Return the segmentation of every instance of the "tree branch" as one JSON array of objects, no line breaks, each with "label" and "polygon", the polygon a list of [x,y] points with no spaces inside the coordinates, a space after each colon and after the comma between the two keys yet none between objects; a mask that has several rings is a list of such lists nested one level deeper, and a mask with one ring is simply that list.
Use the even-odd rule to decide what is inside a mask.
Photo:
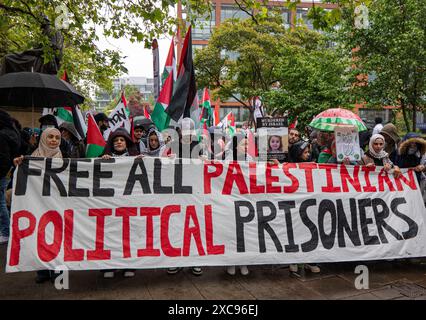
[{"label": "tree branch", "polygon": [[38,21],[38,19],[32,12],[24,10],[24,9],[13,7],[7,6],[1,3],[0,4],[0,9],[2,9],[9,12],[18,13],[32,16],[32,17]]},{"label": "tree branch", "polygon": [[235,2],[241,11],[242,11],[249,15],[252,19],[258,26],[259,23],[257,19],[256,19],[254,14],[241,5],[241,3],[237,0],[235,0]]}]

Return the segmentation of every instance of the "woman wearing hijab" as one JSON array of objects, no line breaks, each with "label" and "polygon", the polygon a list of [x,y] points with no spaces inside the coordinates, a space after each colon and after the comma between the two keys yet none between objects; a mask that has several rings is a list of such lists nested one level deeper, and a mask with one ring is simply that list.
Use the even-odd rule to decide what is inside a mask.
[{"label": "woman wearing hijab", "polygon": [[[62,154],[60,150],[61,138],[61,134],[59,130],[51,127],[44,130],[41,135],[38,148],[30,155],[34,157],[53,158],[62,158]],[[36,283],[42,283],[49,280],[53,280],[55,277],[54,271],[46,270],[37,271]],[[23,162],[24,156],[16,157],[13,162],[16,167]]]},{"label": "woman wearing hijab", "polygon": [[[42,133],[39,143],[38,148],[30,155],[34,157],[53,158],[62,158],[62,154],[60,148],[61,138],[61,134],[59,130],[55,128],[46,128]],[[22,154],[20,157],[15,158],[13,162],[15,166],[21,164],[24,157]]]},{"label": "woman wearing hijab", "polygon": [[143,151],[143,155],[153,157],[163,157],[168,155],[169,150],[165,144],[163,138],[162,134],[155,128],[150,128],[147,135],[147,144],[145,150]]},{"label": "woman wearing hijab", "polygon": [[395,167],[391,160],[390,161],[389,155],[385,150],[385,138],[380,134],[375,134],[370,138],[369,145],[369,150],[365,153],[360,162],[361,165],[372,166],[383,166],[386,172]]}]

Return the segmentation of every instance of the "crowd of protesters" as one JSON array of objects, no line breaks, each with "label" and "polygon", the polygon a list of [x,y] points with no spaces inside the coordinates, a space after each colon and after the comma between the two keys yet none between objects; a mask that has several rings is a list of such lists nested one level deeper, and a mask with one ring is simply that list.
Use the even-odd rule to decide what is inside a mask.
[{"label": "crowd of protesters", "polygon": [[[231,160],[256,161],[255,157],[248,152],[250,141],[248,134],[248,129],[242,130],[231,137],[218,128],[213,127],[197,135],[194,121],[189,118],[183,118],[176,127],[159,132],[152,121],[148,119],[136,120],[133,125],[133,137],[123,128],[118,129],[109,135],[102,158],[134,156],[139,157],[165,157],[196,158],[204,160]],[[47,115],[39,118],[40,128],[21,128],[19,122],[0,109],[0,244],[8,243],[10,218],[9,213],[12,185],[11,181],[14,168],[21,163],[25,155],[54,158],[85,158],[85,139],[79,135],[73,124],[64,122],[59,125],[54,115]],[[424,192],[426,184],[426,142],[418,133],[409,133],[401,139],[395,126],[390,123],[383,125],[381,119],[377,117],[375,126],[372,132],[360,133],[360,144],[363,158],[358,162],[350,162],[347,158],[342,161],[348,165],[383,166],[385,170],[397,176],[400,172],[400,168],[414,168],[420,185]],[[334,132],[308,130],[302,134],[294,127],[288,131],[288,151],[280,162],[300,162],[337,163]],[[321,271],[319,266],[314,264],[303,264],[299,265],[290,265],[290,271],[298,275],[304,268],[316,274]],[[108,129],[108,117],[100,112],[94,117],[102,134]],[[36,282],[43,282],[52,278],[54,274],[46,269],[37,273]],[[104,278],[113,278],[117,270],[102,270]],[[203,271],[201,267],[190,267],[193,275],[201,275]],[[125,277],[134,277],[135,270],[128,269],[122,270]],[[271,148],[281,149],[280,140],[271,141]],[[236,274],[236,266],[227,266],[226,271],[231,275]],[[170,274],[176,274],[183,268],[170,268],[166,271]],[[246,276],[249,272],[247,266],[239,266],[241,273]],[[279,160],[270,160],[276,164]]]}]

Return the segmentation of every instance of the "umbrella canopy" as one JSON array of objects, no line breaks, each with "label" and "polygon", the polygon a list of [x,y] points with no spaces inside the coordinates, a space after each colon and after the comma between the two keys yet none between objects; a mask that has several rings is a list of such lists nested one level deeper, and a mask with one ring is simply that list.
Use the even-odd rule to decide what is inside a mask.
[{"label": "umbrella canopy", "polygon": [[54,75],[29,72],[19,72],[15,73],[10,73],[0,76],[0,106],[5,106],[26,107],[30,108],[37,107],[43,107],[50,108],[55,107],[74,106],[80,104],[84,101],[84,97],[78,93],[72,85],[58,78]]},{"label": "umbrella canopy", "polygon": [[366,126],[360,117],[351,111],[346,109],[338,108],[332,108],[324,111],[319,114],[313,119],[309,125],[310,126],[316,129],[326,131],[334,131],[334,128],[338,126],[355,126],[359,132],[368,130]]}]

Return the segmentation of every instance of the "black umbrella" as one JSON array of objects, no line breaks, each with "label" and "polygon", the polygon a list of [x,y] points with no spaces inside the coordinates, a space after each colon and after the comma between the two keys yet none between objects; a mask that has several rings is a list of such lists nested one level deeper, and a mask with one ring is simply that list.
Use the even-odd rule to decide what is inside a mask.
[{"label": "black umbrella", "polygon": [[0,106],[10,106],[34,108],[35,107],[44,107],[49,108],[53,107],[74,106],[80,104],[84,101],[84,97],[79,94],[72,85],[58,78],[54,75],[29,72],[18,72],[16,73],[10,73],[0,76]]}]

